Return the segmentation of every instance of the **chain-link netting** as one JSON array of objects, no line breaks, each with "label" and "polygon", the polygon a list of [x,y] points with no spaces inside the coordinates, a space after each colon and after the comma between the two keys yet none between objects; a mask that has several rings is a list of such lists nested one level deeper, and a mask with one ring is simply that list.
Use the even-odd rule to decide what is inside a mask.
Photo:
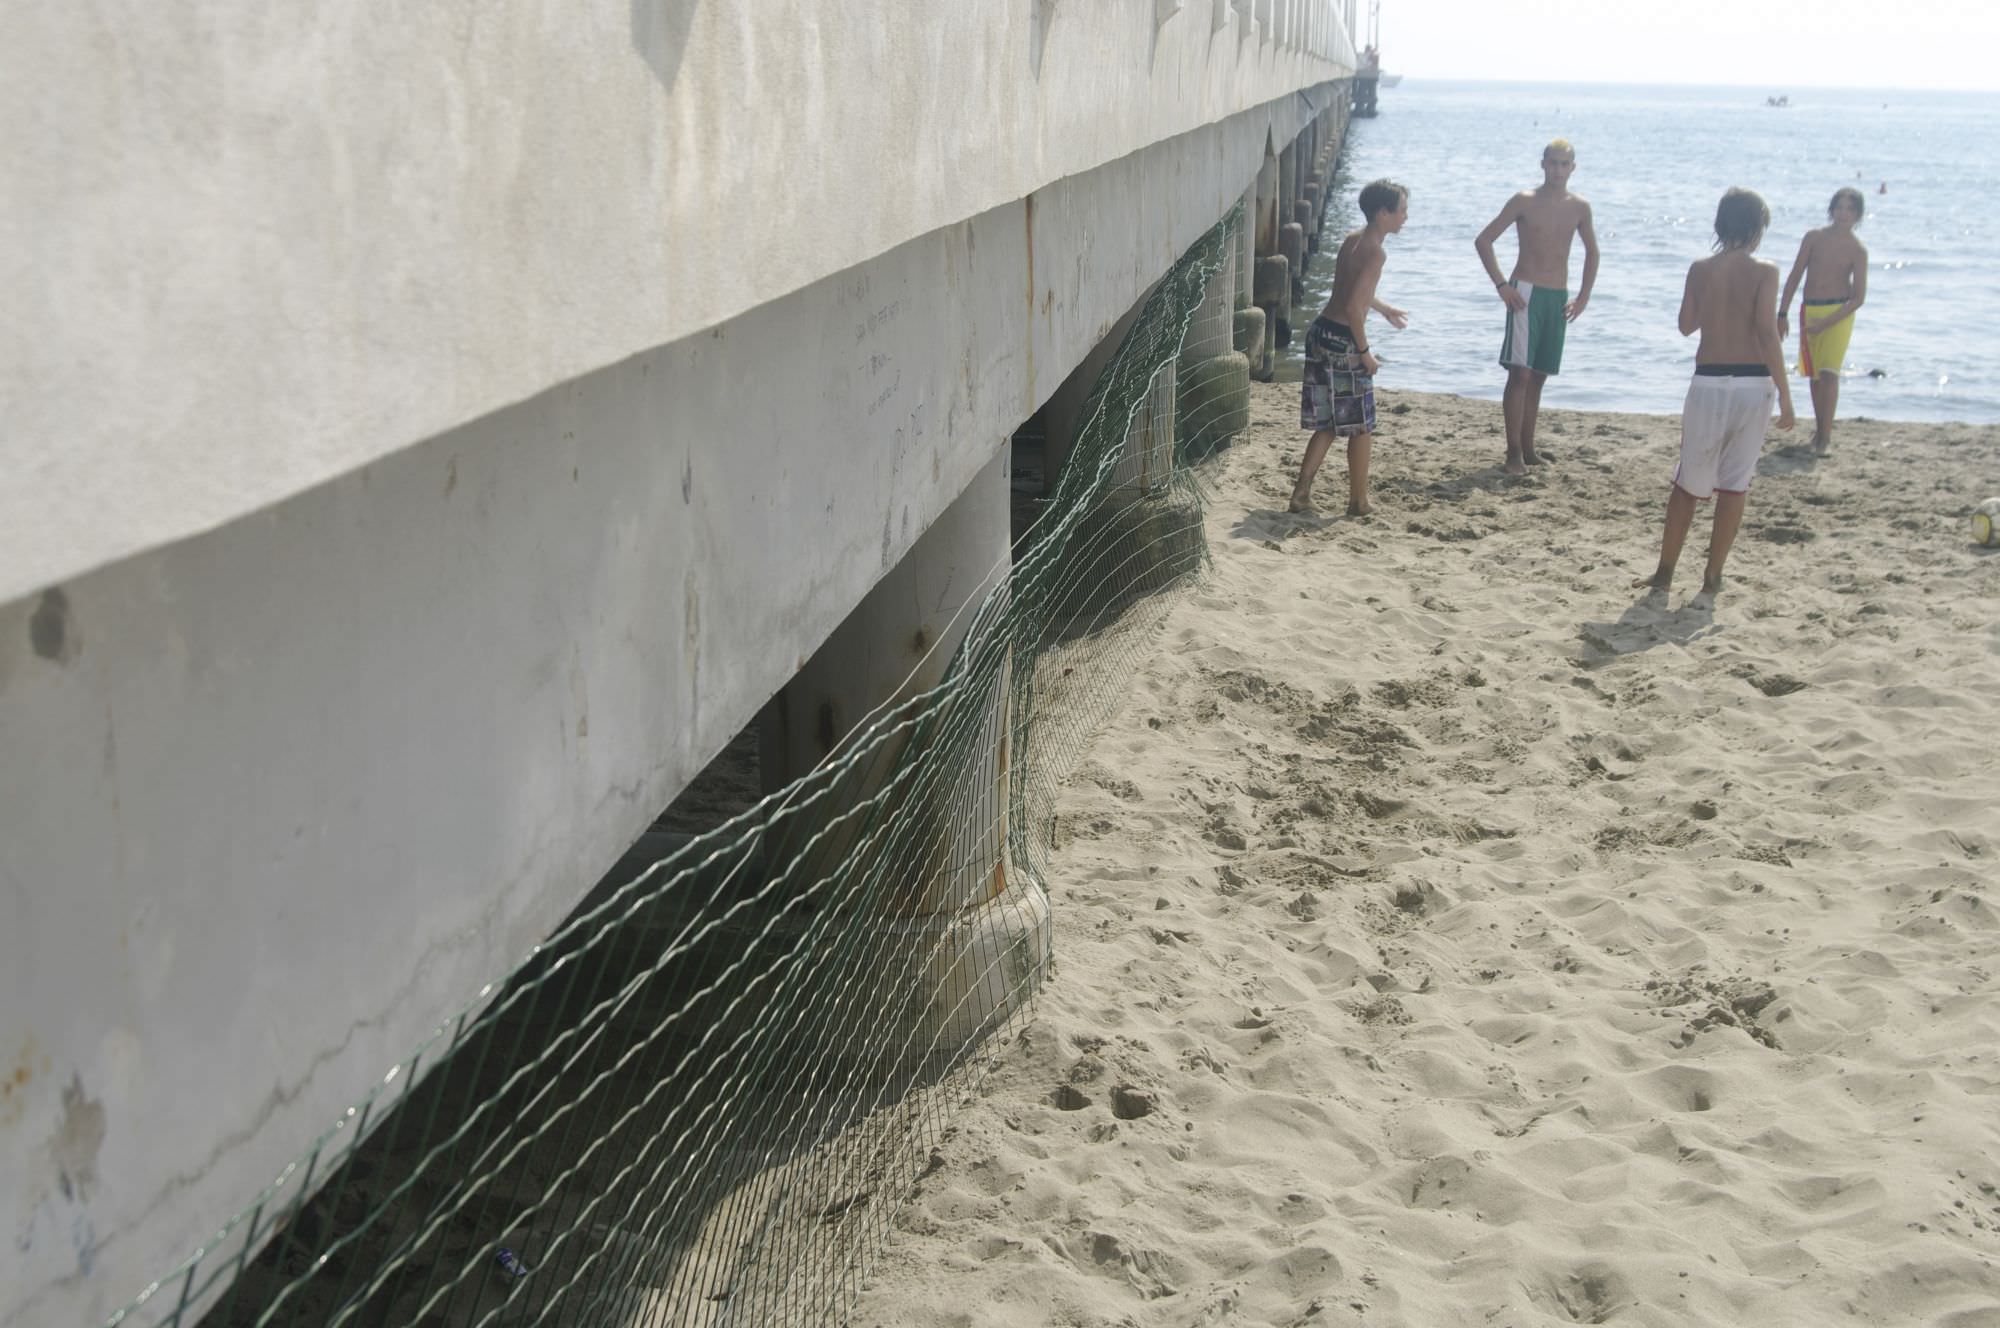
[{"label": "chain-link netting", "polygon": [[1238,212],[1213,229],[1158,283],[1096,381],[1043,506],[1014,542],[1012,571],[978,607],[940,683],[872,718],[811,774],[698,837],[650,835],[546,943],[409,1056],[246,1209],[111,1322],[184,1326],[795,1324],[836,1317],[980,1068],[979,1043],[1021,1015],[1050,962],[1047,872],[1055,792],[1118,701],[1172,601],[1204,564],[1203,511],[1193,463],[1247,425],[1250,364],[1242,346],[1249,289]]}]

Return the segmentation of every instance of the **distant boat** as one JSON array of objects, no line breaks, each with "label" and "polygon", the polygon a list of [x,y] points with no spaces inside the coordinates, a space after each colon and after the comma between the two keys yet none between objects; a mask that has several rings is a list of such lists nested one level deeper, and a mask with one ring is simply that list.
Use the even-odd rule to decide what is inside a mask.
[{"label": "distant boat", "polygon": [[1783,108],[1790,106],[1788,95],[1781,94],[1766,97],[1766,107]]},{"label": "distant boat", "polygon": [[1379,86],[1386,88],[1396,87],[1401,81],[1403,76],[1399,74],[1383,73],[1378,75]]}]

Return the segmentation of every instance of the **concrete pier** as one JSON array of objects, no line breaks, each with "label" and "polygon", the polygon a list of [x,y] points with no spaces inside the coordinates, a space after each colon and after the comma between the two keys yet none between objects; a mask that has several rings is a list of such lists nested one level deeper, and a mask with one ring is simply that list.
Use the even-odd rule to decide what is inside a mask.
[{"label": "concrete pier", "polygon": [[[1299,134],[1343,103],[1355,47],[1332,0],[1012,5],[989,0],[836,11],[794,0],[687,6],[588,0],[555,25],[526,0],[435,6],[386,29],[325,14],[245,15],[214,0],[158,9],[4,1],[16,39],[0,46],[8,189],[1,194],[0,480],[0,1083],[0,1198],[9,1246],[0,1328],[102,1321],[214,1231],[417,1044],[533,949],[722,747],[784,695],[773,771],[797,771],[869,706],[897,694],[1005,553],[1003,444],[1105,340],[1172,262],[1248,192],[1257,222],[1206,334],[1266,354],[1284,319],[1245,319],[1296,200]],[[986,844],[910,903],[918,928],[1006,885]],[[1265,311],[1289,313],[1289,268]],[[1154,408],[1171,421],[1184,369]]]}]

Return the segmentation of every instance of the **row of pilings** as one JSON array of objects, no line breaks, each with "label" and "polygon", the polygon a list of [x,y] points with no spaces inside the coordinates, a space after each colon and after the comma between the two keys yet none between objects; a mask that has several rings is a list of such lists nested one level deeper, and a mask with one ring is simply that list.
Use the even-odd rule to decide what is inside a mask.
[{"label": "row of pilings", "polygon": [[1269,382],[1274,376],[1275,352],[1289,346],[1295,322],[1312,318],[1313,310],[1304,309],[1304,271],[1320,247],[1335,168],[1351,115],[1351,101],[1345,90],[1282,151],[1269,153],[1244,204],[1254,223],[1245,228],[1243,260],[1254,274],[1248,290],[1239,292],[1235,334],[1237,346],[1249,357],[1252,378]]}]

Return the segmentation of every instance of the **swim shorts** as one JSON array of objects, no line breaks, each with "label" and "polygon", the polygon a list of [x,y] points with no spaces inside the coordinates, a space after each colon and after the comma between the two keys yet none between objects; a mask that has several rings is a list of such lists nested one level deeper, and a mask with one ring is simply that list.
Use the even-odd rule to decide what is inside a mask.
[{"label": "swim shorts", "polygon": [[1804,330],[1806,321],[1826,314],[1843,306],[1846,300],[1807,301],[1803,304],[1800,323],[1801,352],[1799,362],[1799,373],[1809,378],[1821,373],[1839,374],[1843,366],[1853,327],[1853,316],[1846,317],[1817,333],[1809,334]]},{"label": "swim shorts", "polygon": [[1567,302],[1567,290],[1536,286],[1530,282],[1515,280],[1508,282],[1528,299],[1526,309],[1509,309],[1499,363],[1510,368],[1523,368],[1551,375],[1559,373],[1566,328],[1565,309]]},{"label": "swim shorts", "polygon": [[1301,400],[1301,428],[1330,431],[1340,438],[1373,431],[1376,423],[1372,375],[1368,372],[1349,328],[1323,315],[1314,322],[1308,334],[1304,354]]},{"label": "swim shorts", "polygon": [[1693,498],[1704,500],[1719,492],[1746,493],[1758,462],[1777,391],[1767,369],[1760,365],[1700,366],[1692,380],[1683,407],[1680,458],[1672,483]]}]

